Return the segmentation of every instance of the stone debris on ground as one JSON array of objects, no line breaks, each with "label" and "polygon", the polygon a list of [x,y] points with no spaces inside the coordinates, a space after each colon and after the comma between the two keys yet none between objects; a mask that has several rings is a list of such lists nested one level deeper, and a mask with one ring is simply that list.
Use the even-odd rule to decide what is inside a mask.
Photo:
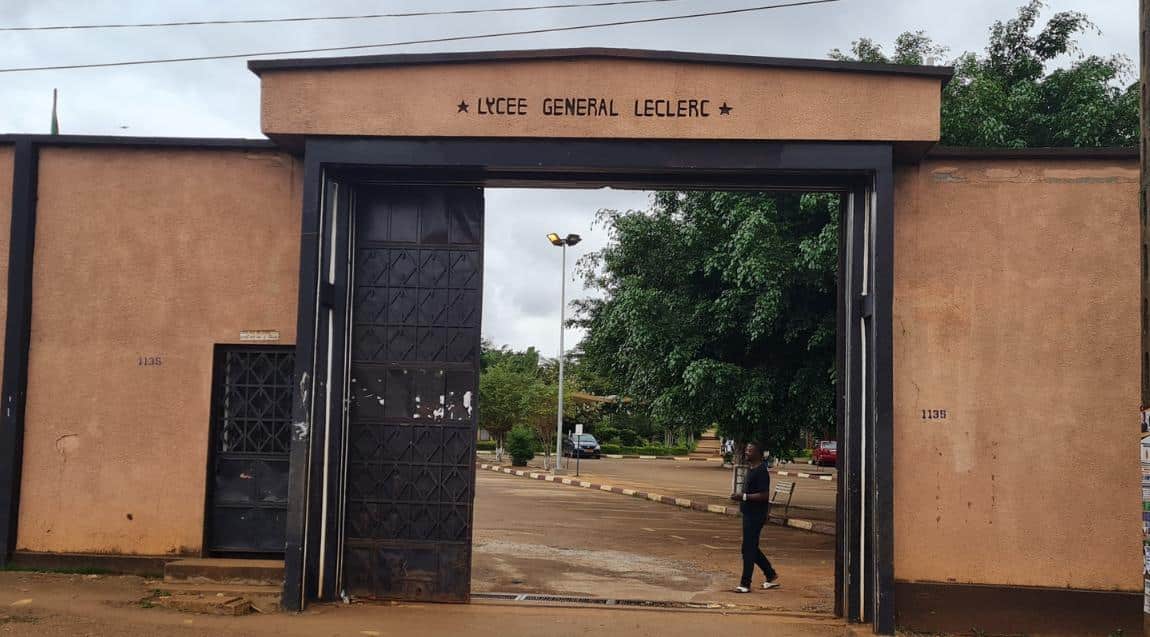
[{"label": "stone debris on ground", "polygon": [[167,594],[155,593],[142,600],[142,606],[156,606],[184,612],[213,615],[232,616],[242,616],[257,612],[255,608],[250,601],[241,596],[219,593],[212,595],[193,593]]}]

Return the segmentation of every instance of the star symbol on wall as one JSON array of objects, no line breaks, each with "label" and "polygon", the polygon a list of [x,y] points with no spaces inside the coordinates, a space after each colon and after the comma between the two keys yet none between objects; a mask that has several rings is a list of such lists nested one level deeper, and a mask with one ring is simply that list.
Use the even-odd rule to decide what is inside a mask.
[{"label": "star symbol on wall", "polygon": [[720,106],[720,111],[721,115],[729,115],[734,108],[730,106],[725,102]]},{"label": "star symbol on wall", "polygon": [[458,105],[458,113],[469,113],[469,105],[467,101],[463,99]]}]

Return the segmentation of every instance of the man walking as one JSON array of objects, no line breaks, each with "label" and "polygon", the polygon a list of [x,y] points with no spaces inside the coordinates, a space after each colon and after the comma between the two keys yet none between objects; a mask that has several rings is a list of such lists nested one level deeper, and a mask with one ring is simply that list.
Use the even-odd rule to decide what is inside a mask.
[{"label": "man walking", "polygon": [[738,593],[749,593],[755,565],[759,566],[766,578],[761,588],[768,590],[779,586],[777,573],[759,547],[759,542],[762,529],[768,519],[770,479],[761,444],[752,441],[746,447],[744,456],[749,468],[742,494],[732,494],[731,499],[740,502],[743,528],[742,551],[743,566],[740,584],[734,591]]}]

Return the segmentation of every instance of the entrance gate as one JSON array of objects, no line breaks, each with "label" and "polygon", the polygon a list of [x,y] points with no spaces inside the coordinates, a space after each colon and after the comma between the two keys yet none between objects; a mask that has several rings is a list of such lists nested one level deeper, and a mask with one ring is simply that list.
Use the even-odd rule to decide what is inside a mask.
[{"label": "entrance gate", "polygon": [[468,601],[470,591],[471,533],[480,341],[483,203],[481,190],[473,188],[429,189],[393,189],[360,186],[352,194],[353,293],[351,327],[344,566],[347,593],[368,597],[444,601]]},{"label": "entrance gate", "polygon": [[379,139],[310,139],[306,144],[299,322],[284,606],[299,609],[309,600],[337,599],[346,592],[381,598],[462,601],[468,599],[476,401],[463,400],[477,386],[482,232],[481,187],[595,187],[833,191],[843,197],[838,323],[839,353],[838,421],[841,458],[837,517],[836,614],[856,622],[872,622],[879,633],[893,630],[891,435],[892,174],[893,146],[879,143],[774,143],[629,141],[423,140]]}]

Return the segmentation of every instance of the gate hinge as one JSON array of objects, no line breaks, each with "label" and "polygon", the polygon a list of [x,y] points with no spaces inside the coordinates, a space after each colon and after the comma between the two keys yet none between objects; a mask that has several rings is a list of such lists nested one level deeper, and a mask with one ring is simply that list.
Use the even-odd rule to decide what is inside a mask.
[{"label": "gate hinge", "polygon": [[858,300],[859,316],[863,318],[869,318],[873,317],[874,311],[874,302],[873,297],[867,294],[860,294]]},{"label": "gate hinge", "polygon": [[334,308],[335,292],[335,285],[333,284],[324,282],[320,284],[319,295],[319,302],[322,307],[329,308]]}]

